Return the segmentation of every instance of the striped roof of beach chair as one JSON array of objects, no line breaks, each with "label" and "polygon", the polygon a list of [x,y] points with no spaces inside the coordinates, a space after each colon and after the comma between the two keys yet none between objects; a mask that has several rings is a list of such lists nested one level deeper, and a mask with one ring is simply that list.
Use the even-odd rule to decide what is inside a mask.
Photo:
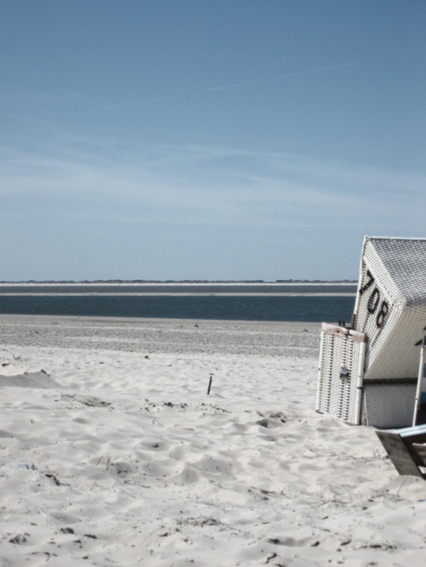
[{"label": "striped roof of beach chair", "polygon": [[426,332],[426,239],[381,238],[365,237],[361,260],[360,277],[353,321],[353,325],[356,330],[365,333],[367,340],[365,368],[365,379],[372,380],[415,378],[418,372],[419,358],[419,347]]}]

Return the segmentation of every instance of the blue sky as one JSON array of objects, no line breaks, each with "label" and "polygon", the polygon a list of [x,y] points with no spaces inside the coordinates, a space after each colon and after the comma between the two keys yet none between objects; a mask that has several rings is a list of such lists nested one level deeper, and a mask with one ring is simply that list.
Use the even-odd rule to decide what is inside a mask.
[{"label": "blue sky", "polygon": [[60,0],[2,0],[0,23],[0,280],[164,279],[357,279],[363,235],[426,237],[426,2],[420,0]]}]

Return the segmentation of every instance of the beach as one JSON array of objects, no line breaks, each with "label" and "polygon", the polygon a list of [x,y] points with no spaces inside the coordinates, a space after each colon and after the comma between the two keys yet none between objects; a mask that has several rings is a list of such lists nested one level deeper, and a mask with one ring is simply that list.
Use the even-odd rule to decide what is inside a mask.
[{"label": "beach", "polygon": [[130,282],[114,283],[102,282],[72,283],[44,283],[40,282],[12,283],[0,282],[0,296],[19,296],[62,295],[75,296],[92,295],[114,296],[118,295],[149,296],[224,296],[267,295],[284,296],[320,296],[355,296],[357,288],[357,282],[295,282],[291,283],[267,282],[258,283],[254,282],[201,282],[174,282],[138,283]]},{"label": "beach", "polygon": [[1,406],[0,439],[0,565],[122,566],[147,565],[158,567],[264,565],[293,567],[338,565],[423,567],[426,550],[426,482],[415,477],[400,477],[383,450],[373,428],[350,426],[330,416],[315,413],[320,324],[314,323],[212,321],[3,315],[0,319],[0,384]]}]

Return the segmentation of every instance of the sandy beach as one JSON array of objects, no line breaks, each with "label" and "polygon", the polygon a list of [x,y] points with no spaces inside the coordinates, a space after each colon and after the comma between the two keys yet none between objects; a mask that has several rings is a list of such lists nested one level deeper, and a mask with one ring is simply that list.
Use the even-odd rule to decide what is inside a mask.
[{"label": "sandy beach", "polygon": [[316,414],[315,405],[320,324],[314,323],[268,323],[21,316],[10,316],[0,318],[0,388],[1,402],[0,443],[0,566],[119,566],[192,567],[268,565],[282,567],[326,566],[330,565],[423,567],[426,555],[426,483],[416,477],[399,477],[371,428],[349,426],[328,415]]}]

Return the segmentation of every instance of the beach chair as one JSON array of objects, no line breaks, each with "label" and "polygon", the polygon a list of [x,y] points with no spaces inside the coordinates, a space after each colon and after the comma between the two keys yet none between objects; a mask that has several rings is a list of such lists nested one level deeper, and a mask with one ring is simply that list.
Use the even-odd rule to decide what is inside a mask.
[{"label": "beach chair", "polygon": [[424,349],[423,339],[426,333],[426,239],[375,238],[366,237],[363,245],[359,281],[353,316],[349,325],[322,325],[316,409],[320,412],[327,412],[354,424],[365,424],[385,429],[410,426],[416,414],[422,385],[424,360],[422,365],[420,356]]}]

